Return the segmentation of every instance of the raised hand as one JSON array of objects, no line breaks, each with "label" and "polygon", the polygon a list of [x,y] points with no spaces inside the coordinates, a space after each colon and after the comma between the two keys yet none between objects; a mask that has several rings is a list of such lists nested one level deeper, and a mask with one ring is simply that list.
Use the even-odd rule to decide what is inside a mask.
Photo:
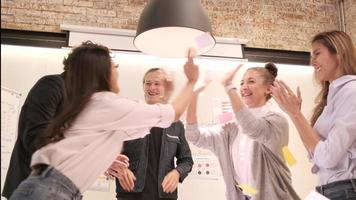
[{"label": "raised hand", "polygon": [[198,65],[194,64],[194,60],[193,59],[195,55],[195,50],[191,48],[188,51],[187,59],[188,57],[188,59],[184,66],[184,72],[189,82],[194,82],[194,83],[198,80],[199,76],[199,70]]},{"label": "raised hand", "polygon": [[164,178],[162,183],[163,191],[166,193],[171,193],[175,191],[178,185],[179,181],[180,174],[179,173],[176,169],[174,169],[168,173]]},{"label": "raised hand", "polygon": [[[229,72],[225,74],[225,75],[221,82],[222,84],[225,88],[225,90],[229,97],[231,104],[232,108],[235,113],[240,111],[241,109],[245,107],[245,106],[237,92],[236,93],[236,88],[232,83],[233,80],[238,71],[240,70],[243,65],[244,64],[239,64],[236,68]],[[235,89],[235,90],[231,90],[234,89]]]},{"label": "raised hand", "polygon": [[167,102],[171,96],[173,92],[174,88],[174,78],[172,73],[165,70],[163,70],[165,75],[165,81],[164,85],[165,84],[164,88],[165,92],[165,96],[163,97],[165,102]]},{"label": "raised hand", "polygon": [[199,82],[201,81],[198,82],[194,90],[194,93],[197,94],[198,94],[204,90],[205,90],[205,89],[212,81],[210,78],[206,77],[205,80],[200,83]]},{"label": "raised hand", "polygon": [[281,109],[289,115],[292,116],[297,113],[300,112],[302,100],[300,90],[298,86],[297,89],[297,94],[295,95],[288,85],[286,85],[283,81],[277,80],[276,80],[273,85],[272,87],[271,85],[272,96],[278,104]]},{"label": "raised hand", "polygon": [[235,69],[225,74],[225,75],[221,82],[224,87],[229,85],[232,84],[233,79],[238,71],[240,70],[243,65],[244,64],[239,64]]}]

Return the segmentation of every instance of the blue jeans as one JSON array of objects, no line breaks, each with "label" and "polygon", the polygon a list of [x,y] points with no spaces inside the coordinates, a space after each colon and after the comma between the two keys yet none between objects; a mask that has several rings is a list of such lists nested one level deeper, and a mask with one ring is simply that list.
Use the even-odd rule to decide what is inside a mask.
[{"label": "blue jeans", "polygon": [[40,173],[41,174],[31,175],[21,183],[11,196],[9,200],[81,200],[82,196],[77,188],[72,181],[65,176],[54,168],[49,166]]},{"label": "blue jeans", "polygon": [[323,195],[331,200],[355,200],[356,198],[356,179],[348,179],[350,180],[345,180],[333,182],[328,184],[316,187],[316,191]]}]

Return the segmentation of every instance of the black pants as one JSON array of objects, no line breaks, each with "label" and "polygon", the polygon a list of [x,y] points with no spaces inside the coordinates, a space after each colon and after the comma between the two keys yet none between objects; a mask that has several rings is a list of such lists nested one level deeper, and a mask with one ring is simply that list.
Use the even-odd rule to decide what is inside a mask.
[{"label": "black pants", "polygon": [[316,191],[323,195],[331,200],[356,200],[356,179],[348,179],[350,180],[345,180],[333,182],[328,184],[316,187]]}]

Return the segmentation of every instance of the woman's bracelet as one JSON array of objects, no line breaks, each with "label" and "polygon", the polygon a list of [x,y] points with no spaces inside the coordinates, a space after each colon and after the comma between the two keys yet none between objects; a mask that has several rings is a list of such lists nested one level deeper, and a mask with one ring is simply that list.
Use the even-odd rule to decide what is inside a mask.
[{"label": "woman's bracelet", "polygon": [[237,90],[236,86],[233,84],[231,83],[225,86],[225,88],[226,93],[227,93],[231,90],[233,90],[231,89]]}]

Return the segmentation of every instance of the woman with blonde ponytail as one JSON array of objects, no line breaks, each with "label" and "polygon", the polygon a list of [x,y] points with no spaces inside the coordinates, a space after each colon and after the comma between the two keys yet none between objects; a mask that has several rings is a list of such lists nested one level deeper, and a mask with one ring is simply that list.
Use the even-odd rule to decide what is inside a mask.
[{"label": "woman with blonde ponytail", "polygon": [[274,111],[268,105],[271,95],[270,89],[277,75],[278,71],[277,67],[272,63],[268,63],[263,67],[256,67],[248,68],[239,82],[240,86],[238,90],[233,80],[242,65],[238,66],[232,71],[227,73],[222,83],[229,98],[235,116],[234,121],[211,127],[200,127],[197,114],[197,105],[199,93],[205,88],[205,85],[197,88],[187,111],[186,138],[195,145],[201,148],[208,149],[216,155],[219,161],[226,188],[226,199],[231,200],[301,200],[292,185],[291,174],[284,160],[282,153],[282,148],[288,145],[289,139],[289,125],[286,117],[280,113]]},{"label": "woman with blonde ponytail", "polygon": [[300,111],[301,99],[300,92],[296,96],[289,87],[280,81],[276,81],[272,90],[272,95],[279,105],[290,117],[295,125],[304,144],[307,150],[310,154],[310,158],[313,164],[312,172],[317,174],[319,178],[319,184],[316,188],[317,191],[331,200],[347,200],[356,199],[356,94],[356,55],[355,48],[351,39],[347,34],[341,31],[331,31],[320,33],[313,37],[312,41],[311,64],[314,67],[316,80],[321,84],[321,90],[316,99],[316,105],[314,109],[310,124]]}]

